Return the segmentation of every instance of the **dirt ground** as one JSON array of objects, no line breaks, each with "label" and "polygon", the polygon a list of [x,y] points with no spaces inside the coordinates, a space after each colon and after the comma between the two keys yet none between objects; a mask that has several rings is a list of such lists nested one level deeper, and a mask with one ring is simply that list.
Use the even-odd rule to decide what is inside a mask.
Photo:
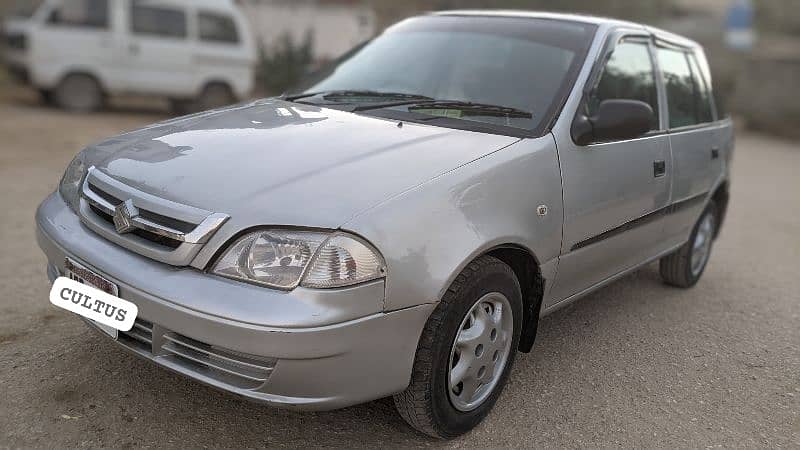
[{"label": "dirt ground", "polygon": [[598,447],[659,448],[746,447],[800,448],[800,158],[799,145],[747,133],[739,136],[729,217],[703,280],[691,291],[663,286],[654,264],[544,319],[533,354],[518,356],[510,383],[489,419],[469,435],[451,442],[435,442],[411,430],[394,411],[389,399],[327,413],[295,413],[252,404],[182,378],[136,358],[86,328],[76,317],[49,305],[44,258],[35,244],[33,215],[37,205],[56,185],[67,162],[88,142],[161,119],[158,113],[127,109],[91,115],[68,114],[43,107],[30,96],[0,96],[0,284],[0,448],[137,447],[376,447],[387,446],[594,448]]}]

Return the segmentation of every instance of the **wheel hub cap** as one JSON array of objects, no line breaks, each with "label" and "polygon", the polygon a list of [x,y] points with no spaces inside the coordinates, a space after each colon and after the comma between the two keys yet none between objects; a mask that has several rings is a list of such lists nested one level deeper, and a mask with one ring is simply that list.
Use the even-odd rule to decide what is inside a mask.
[{"label": "wheel hub cap", "polygon": [[691,270],[694,277],[698,276],[705,266],[710,256],[710,251],[714,233],[714,219],[712,214],[707,213],[704,217],[699,226],[693,244],[691,259]]},{"label": "wheel hub cap", "polygon": [[503,294],[495,292],[485,295],[475,303],[462,321],[451,350],[448,378],[448,391],[451,402],[456,409],[464,412],[473,410],[482,404],[493,392],[503,372],[510,353],[513,329],[513,316],[509,301]]}]

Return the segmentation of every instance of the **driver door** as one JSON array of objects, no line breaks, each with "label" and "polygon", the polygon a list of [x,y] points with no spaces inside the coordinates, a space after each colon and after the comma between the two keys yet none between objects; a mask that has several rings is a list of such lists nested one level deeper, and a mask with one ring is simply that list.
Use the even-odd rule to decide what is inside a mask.
[{"label": "driver door", "polygon": [[662,123],[661,98],[650,35],[615,35],[610,42],[603,65],[592,79],[598,81],[585,97],[584,104],[590,116],[602,101],[614,99],[640,100],[651,105],[656,115],[649,133],[639,138],[624,141],[600,142],[578,147],[569,136],[556,138],[565,142],[558,142],[562,173],[565,216],[561,255],[557,279],[551,292],[549,306],[577,295],[662,252],[664,228],[663,214],[670,200],[671,162],[669,140]]}]

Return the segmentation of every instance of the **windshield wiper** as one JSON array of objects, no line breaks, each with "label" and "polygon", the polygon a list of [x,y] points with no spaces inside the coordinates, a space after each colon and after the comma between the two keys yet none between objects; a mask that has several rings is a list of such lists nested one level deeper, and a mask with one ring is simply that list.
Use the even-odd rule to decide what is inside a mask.
[{"label": "windshield wiper", "polygon": [[380,99],[389,99],[408,102],[409,101],[433,101],[431,97],[420,95],[395,92],[386,92],[370,90],[335,90],[331,91],[326,91],[307,93],[284,97],[285,100],[292,101],[296,101],[305,98],[320,96],[325,100],[338,99],[371,98]]},{"label": "windshield wiper", "polygon": [[437,101],[421,102],[408,108],[409,111],[418,110],[443,109],[449,109],[458,110],[471,113],[475,113],[475,115],[505,117],[510,118],[525,118],[529,119],[534,116],[531,112],[511,107],[471,102],[459,101],[435,100]]}]

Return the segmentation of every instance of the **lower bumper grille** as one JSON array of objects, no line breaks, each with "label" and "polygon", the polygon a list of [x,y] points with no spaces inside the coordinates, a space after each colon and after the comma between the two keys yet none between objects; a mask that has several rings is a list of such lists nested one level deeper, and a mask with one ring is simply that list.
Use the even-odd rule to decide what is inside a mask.
[{"label": "lower bumper grille", "polygon": [[163,353],[168,353],[184,364],[191,366],[197,371],[223,382],[244,388],[255,388],[264,384],[268,379],[275,365],[275,360],[267,360],[241,354],[210,345],[173,333],[169,333],[164,336],[166,342],[162,347]]},{"label": "lower bumper grille", "polygon": [[148,354],[156,360],[164,358],[194,373],[237,388],[248,389],[255,389],[266,383],[276,364],[276,359],[249,355],[201,342],[171,331],[142,319],[137,319],[131,331],[119,333],[118,341],[125,346]]},{"label": "lower bumper grille", "polygon": [[153,324],[143,320],[139,319],[135,321],[134,326],[129,332],[119,332],[119,340],[127,345],[141,349],[148,352],[152,352],[152,344]]}]

